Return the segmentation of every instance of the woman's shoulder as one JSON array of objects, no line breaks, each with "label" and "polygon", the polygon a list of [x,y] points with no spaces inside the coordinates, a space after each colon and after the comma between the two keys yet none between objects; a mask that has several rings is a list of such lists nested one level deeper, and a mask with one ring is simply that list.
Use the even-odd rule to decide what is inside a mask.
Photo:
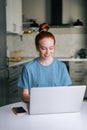
[{"label": "woman's shoulder", "polygon": [[24,65],[26,68],[29,67],[34,66],[32,65],[36,64],[37,60],[37,58],[36,58],[32,59],[32,60],[28,62]]},{"label": "woman's shoulder", "polygon": [[55,58],[54,60],[54,64],[56,68],[65,69],[66,69],[66,64],[64,62],[59,59]]},{"label": "woman's shoulder", "polygon": [[54,63],[62,65],[64,65],[66,64],[62,61],[56,58],[54,58]]},{"label": "woman's shoulder", "polygon": [[54,58],[54,63],[56,66],[57,67],[62,69],[66,68],[66,64],[62,61],[60,59]]}]

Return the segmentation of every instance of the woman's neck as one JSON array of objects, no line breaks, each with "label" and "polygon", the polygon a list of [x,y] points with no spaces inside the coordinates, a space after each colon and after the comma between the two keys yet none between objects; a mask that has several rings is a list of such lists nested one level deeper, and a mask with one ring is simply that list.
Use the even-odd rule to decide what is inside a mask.
[{"label": "woman's neck", "polygon": [[50,65],[53,61],[53,57],[47,60],[45,60],[39,57],[38,59],[40,63],[41,64],[45,66],[46,66]]}]

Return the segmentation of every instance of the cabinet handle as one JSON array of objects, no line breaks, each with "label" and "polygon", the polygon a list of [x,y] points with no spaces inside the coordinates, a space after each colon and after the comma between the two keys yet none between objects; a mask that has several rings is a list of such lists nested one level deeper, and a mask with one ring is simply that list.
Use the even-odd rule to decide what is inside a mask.
[{"label": "cabinet handle", "polygon": [[77,82],[82,82],[82,80],[74,80]]},{"label": "cabinet handle", "polygon": [[77,73],[84,73],[81,71],[74,71]]},{"label": "cabinet handle", "polygon": [[78,64],[82,64],[84,62],[81,61],[79,61],[74,63]]}]

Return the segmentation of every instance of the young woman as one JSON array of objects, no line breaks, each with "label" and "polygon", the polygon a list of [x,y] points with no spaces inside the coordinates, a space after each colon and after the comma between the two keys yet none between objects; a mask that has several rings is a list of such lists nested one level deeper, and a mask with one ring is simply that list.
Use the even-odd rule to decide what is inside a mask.
[{"label": "young woman", "polygon": [[55,49],[55,38],[53,34],[49,32],[45,31],[42,31],[36,36],[35,41],[36,48],[39,53],[39,57],[36,58],[31,61],[25,65],[23,69],[20,77],[18,82],[18,86],[22,88],[22,97],[25,102],[29,102],[30,98],[29,91],[32,87],[41,87],[58,86],[64,86],[71,85],[72,83],[69,75],[65,64],[57,59],[52,57]]}]

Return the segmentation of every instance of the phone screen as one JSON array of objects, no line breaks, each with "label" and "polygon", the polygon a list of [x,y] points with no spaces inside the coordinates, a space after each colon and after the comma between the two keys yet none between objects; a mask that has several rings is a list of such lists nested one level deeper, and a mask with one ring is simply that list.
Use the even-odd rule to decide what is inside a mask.
[{"label": "phone screen", "polygon": [[12,109],[15,114],[20,114],[27,113],[27,112],[22,106],[20,107],[13,107]]}]

